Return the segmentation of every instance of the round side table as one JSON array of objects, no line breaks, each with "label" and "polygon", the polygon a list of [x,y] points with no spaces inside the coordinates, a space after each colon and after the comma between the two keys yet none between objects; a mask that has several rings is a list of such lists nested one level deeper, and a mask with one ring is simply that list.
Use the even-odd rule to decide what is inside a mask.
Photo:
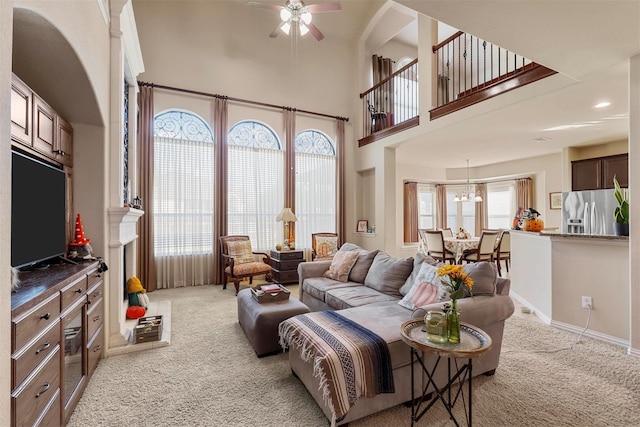
[{"label": "round side table", "polygon": [[[428,340],[423,318],[416,318],[403,323],[401,327],[401,336],[404,342],[410,346],[411,352],[412,410],[412,427],[439,399],[447,410],[455,425],[459,425],[452,411],[454,406],[460,397],[467,411],[465,411],[467,426],[472,426],[472,359],[479,357],[489,350],[492,344],[491,337],[479,328],[466,323],[461,323],[461,338],[458,344],[432,342]],[[421,387],[423,393],[417,404],[414,394],[415,368],[417,361],[428,378],[428,385]],[[447,358],[448,366],[448,383],[443,387],[439,388],[434,380],[434,374],[442,357]],[[421,353],[432,353],[438,356],[437,361],[429,371],[421,356]],[[451,359],[459,359],[466,360],[454,373],[451,368]],[[428,396],[429,384],[435,389],[435,394],[427,402],[423,401]],[[466,404],[463,384],[466,379],[468,383],[468,404]],[[452,395],[452,389],[458,383],[458,390]],[[422,408],[423,403],[427,406]]]}]

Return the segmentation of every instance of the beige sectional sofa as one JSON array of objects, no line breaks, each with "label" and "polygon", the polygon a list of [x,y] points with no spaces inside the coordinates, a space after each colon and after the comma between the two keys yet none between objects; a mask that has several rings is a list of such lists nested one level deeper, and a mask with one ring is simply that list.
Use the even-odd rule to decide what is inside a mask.
[{"label": "beige sectional sofa", "polygon": [[[359,256],[345,283],[322,276],[329,268],[331,261],[304,262],[299,265],[300,300],[313,311],[338,310],[341,315],[365,327],[385,340],[391,356],[395,393],[379,394],[372,398],[359,398],[344,417],[336,423],[341,425],[411,400],[411,360],[409,346],[401,340],[400,325],[413,317],[422,316],[430,309],[440,309],[443,301],[411,310],[397,303],[410,291],[423,263],[436,264],[435,260],[418,253],[415,258],[396,259],[381,251],[368,251],[347,242],[339,251],[359,251]],[[474,280],[474,296],[458,300],[458,306],[462,321],[477,326],[491,336],[492,342],[491,350],[473,362],[473,375],[493,374],[498,366],[505,320],[513,314],[514,304],[509,296],[510,280],[498,277],[494,263],[469,264],[465,268]],[[319,380],[314,374],[314,362],[303,357],[300,346],[292,344],[289,349],[289,360],[293,372],[304,384],[328,419],[332,421],[332,411],[323,397]],[[440,363],[435,375],[439,388],[447,382],[446,363]],[[419,396],[424,385],[428,384],[426,376],[422,374],[422,380],[414,383],[415,395]],[[434,366],[437,357],[432,354],[424,354],[427,366]]]}]

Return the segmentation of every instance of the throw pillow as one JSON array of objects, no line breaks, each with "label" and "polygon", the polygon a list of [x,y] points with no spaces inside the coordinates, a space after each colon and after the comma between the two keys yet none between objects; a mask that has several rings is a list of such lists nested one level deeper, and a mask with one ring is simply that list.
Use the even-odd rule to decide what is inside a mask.
[{"label": "throw pillow", "polygon": [[234,258],[234,264],[242,264],[246,263],[255,262],[255,259],[252,253],[251,242],[248,240],[242,240],[240,241],[229,241],[227,244],[228,251],[228,255]]},{"label": "throw pillow", "polygon": [[363,249],[355,250],[359,255],[349,275],[349,280],[355,282],[360,283],[364,283],[366,277],[375,257],[379,250],[375,250],[369,251]]},{"label": "throw pillow", "polygon": [[491,296],[495,295],[498,278],[497,268],[495,264],[487,261],[481,261],[483,262],[472,263],[465,265],[464,271],[469,275],[474,282],[472,289],[473,296],[477,296],[486,295]]},{"label": "throw pillow", "polygon": [[407,279],[400,289],[400,293],[404,296],[408,294],[415,282],[417,276],[423,263],[427,263],[434,266],[440,267],[443,263],[435,259],[430,256],[422,254],[421,252],[417,252],[414,258],[414,262],[412,271]]},{"label": "throw pillow", "polygon": [[354,251],[338,251],[332,260],[329,269],[324,274],[324,276],[341,282],[346,282],[350,272],[358,257],[358,252]]},{"label": "throw pillow", "polygon": [[394,258],[385,252],[380,251],[376,254],[372,264],[364,280],[364,285],[374,289],[385,294],[402,297],[399,290],[408,278],[413,268],[413,257],[401,258],[402,259]]},{"label": "throw pillow", "polygon": [[338,249],[337,245],[338,243],[338,237],[336,236],[326,237],[328,236],[316,236],[315,239],[316,246],[315,249],[317,257],[321,258],[334,256]]},{"label": "throw pillow", "polygon": [[437,274],[438,266],[431,265],[424,261],[415,277],[414,283],[409,292],[397,303],[402,306],[411,310],[433,303],[439,300],[440,294],[440,278]]}]

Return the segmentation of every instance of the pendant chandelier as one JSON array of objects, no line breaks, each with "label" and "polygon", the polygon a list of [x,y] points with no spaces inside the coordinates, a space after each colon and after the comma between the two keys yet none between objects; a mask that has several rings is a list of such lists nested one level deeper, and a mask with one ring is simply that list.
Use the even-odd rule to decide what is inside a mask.
[{"label": "pendant chandelier", "polygon": [[[461,195],[456,194],[453,200],[455,202],[465,202],[471,200],[470,183],[469,176],[469,161],[470,160],[466,159],[467,167],[467,174],[466,191],[463,191]],[[473,197],[474,202],[482,202],[483,200],[480,195],[476,193],[474,199]]]}]

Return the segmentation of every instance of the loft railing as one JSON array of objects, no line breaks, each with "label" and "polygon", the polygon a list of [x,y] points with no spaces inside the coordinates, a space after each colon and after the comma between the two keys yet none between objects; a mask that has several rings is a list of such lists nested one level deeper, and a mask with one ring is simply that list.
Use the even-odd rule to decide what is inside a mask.
[{"label": "loft railing", "polygon": [[419,123],[418,82],[418,60],[416,59],[411,62],[360,95],[362,102],[363,125],[362,134],[363,138],[359,140],[359,146],[365,145],[378,139],[411,127],[415,126]]},{"label": "loft railing", "polygon": [[556,73],[524,57],[469,34],[459,31],[432,48],[436,63],[436,107],[430,113],[430,118],[433,119],[460,109],[496,95]]}]

